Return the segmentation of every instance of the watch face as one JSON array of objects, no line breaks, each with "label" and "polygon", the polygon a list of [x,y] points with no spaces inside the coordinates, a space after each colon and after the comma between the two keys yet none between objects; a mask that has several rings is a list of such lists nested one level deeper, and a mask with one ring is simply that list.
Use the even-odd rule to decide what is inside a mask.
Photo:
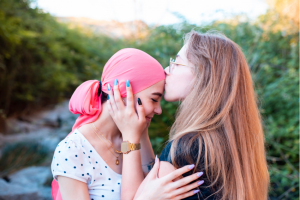
[{"label": "watch face", "polygon": [[122,142],[121,145],[121,151],[124,153],[130,151],[130,147],[129,144],[130,146],[129,142]]}]

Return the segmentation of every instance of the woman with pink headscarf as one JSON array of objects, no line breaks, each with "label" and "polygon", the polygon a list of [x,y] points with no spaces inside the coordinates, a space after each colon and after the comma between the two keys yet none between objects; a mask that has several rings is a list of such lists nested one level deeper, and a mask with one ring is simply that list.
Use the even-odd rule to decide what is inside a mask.
[{"label": "woman with pink headscarf", "polygon": [[[90,80],[83,83],[77,88],[71,98],[69,105],[70,111],[75,114],[80,114],[74,125],[70,134],[58,144],[53,157],[51,168],[54,179],[52,183],[52,195],[54,200],[69,199],[75,200],[100,199],[179,199],[193,195],[197,190],[191,190],[197,187],[197,183],[186,185],[200,177],[194,174],[175,182],[173,180],[192,169],[195,165],[185,166],[162,178],[157,178],[159,162],[155,162],[152,170],[150,171],[154,159],[154,155],[148,135],[148,127],[154,114],[161,114],[160,102],[164,89],[165,73],[160,64],[151,56],[140,50],[128,48],[119,51],[111,57],[104,67],[101,80]],[[124,127],[118,127],[112,118],[114,108],[108,103],[109,93],[113,92],[113,85],[118,87],[118,95],[125,104],[111,104],[120,109],[128,109],[127,116],[113,116],[117,118],[128,117],[126,125],[132,127],[131,131],[121,131]],[[138,188],[144,179],[145,175],[149,186],[147,194],[137,193]]]}]

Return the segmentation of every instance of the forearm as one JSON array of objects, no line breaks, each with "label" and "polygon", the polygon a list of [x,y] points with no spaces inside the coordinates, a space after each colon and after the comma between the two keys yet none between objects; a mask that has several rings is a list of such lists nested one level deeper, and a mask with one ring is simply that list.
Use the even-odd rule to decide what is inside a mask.
[{"label": "forearm", "polygon": [[[138,189],[144,178],[144,177],[141,164],[141,150],[136,150],[132,151],[127,154],[123,154],[123,163],[122,174],[121,195],[121,199],[124,200],[129,200],[133,199]],[[139,143],[139,140],[136,141],[132,139],[127,140],[131,143]],[[124,142],[128,139],[124,138]]]},{"label": "forearm", "polygon": [[145,174],[149,173],[153,165],[155,160],[155,156],[150,140],[148,133],[148,127],[145,132],[142,134],[140,142],[141,144],[141,160],[143,172]]}]

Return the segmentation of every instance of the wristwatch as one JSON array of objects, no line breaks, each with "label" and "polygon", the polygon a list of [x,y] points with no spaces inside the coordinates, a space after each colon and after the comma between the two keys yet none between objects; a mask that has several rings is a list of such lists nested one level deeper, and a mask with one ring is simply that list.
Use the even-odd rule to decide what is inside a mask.
[{"label": "wristwatch", "polygon": [[121,145],[121,152],[124,154],[128,154],[130,151],[137,150],[141,149],[141,144],[139,143],[135,144],[133,143],[129,143],[129,141],[123,141]]}]

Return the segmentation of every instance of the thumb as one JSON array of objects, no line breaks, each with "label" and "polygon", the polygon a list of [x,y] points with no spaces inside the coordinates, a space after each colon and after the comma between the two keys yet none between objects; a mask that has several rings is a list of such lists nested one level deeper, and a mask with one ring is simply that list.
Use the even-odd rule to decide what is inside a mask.
[{"label": "thumb", "polygon": [[139,119],[140,120],[145,120],[145,112],[144,108],[142,104],[142,102],[140,98],[139,97],[137,101],[138,101],[137,111]]},{"label": "thumb", "polygon": [[158,174],[160,166],[159,158],[157,156],[156,154],[155,163],[152,169],[149,173],[147,177],[147,178],[151,179],[155,179],[158,178]]}]

